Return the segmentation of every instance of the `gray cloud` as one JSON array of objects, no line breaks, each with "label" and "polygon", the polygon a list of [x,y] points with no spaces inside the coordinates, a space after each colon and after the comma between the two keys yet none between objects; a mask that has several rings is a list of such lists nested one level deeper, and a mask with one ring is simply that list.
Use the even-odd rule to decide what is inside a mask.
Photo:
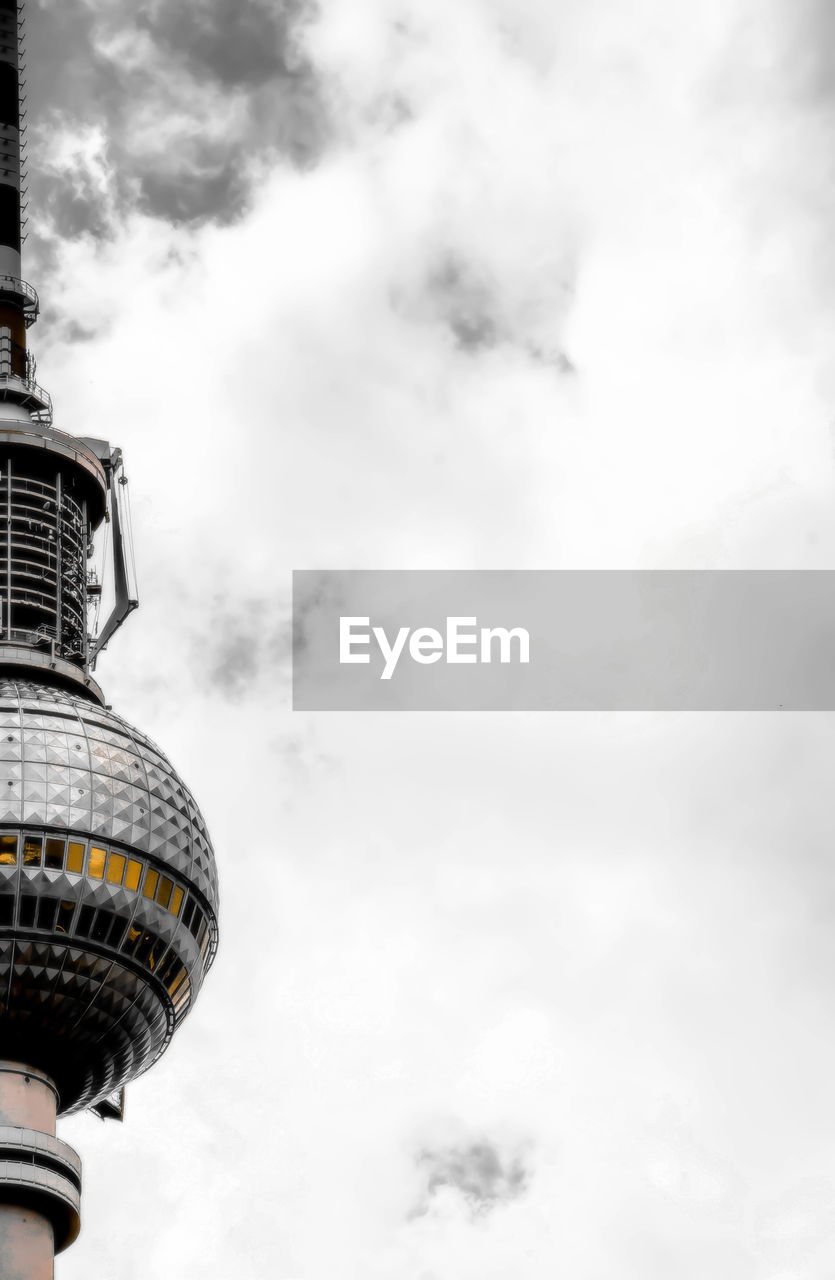
[{"label": "gray cloud", "polygon": [[299,73],[301,61],[295,38],[296,25],[305,17],[305,5],[298,0],[286,0],[282,3],[265,5],[250,0],[242,5],[239,0],[204,0],[186,7],[158,4],[151,13],[140,14],[136,20],[139,27],[151,33],[157,42],[172,51],[199,76],[210,76],[229,86],[263,84],[278,75],[292,76]]},{"label": "gray cloud", "polygon": [[428,1212],[432,1200],[443,1188],[450,1188],[460,1194],[471,1214],[475,1216],[490,1212],[499,1206],[517,1199],[527,1190],[531,1176],[530,1166],[521,1155],[506,1156],[489,1140],[484,1139],[467,1144],[421,1150],[416,1160],[425,1180],[424,1191],[413,1216],[420,1216]]},{"label": "gray cloud", "polygon": [[502,325],[494,292],[484,275],[477,272],[473,266],[453,256],[448,256],[430,274],[428,285],[429,294],[452,333],[458,345],[465,351],[476,352],[496,345],[500,338]]},{"label": "gray cloud", "polygon": [[[559,374],[576,373],[574,364],[559,346],[542,342],[539,336],[540,325],[535,291],[523,298],[510,297],[506,281],[495,279],[487,267],[462,253],[449,250],[434,255],[424,278],[416,285],[396,288],[392,297],[394,309],[405,315],[436,320],[447,328],[461,352],[475,356],[503,345],[517,348],[534,363],[551,367]],[[558,326],[573,302],[572,263],[566,262],[563,277],[555,290],[553,279],[535,284],[553,294],[549,316]]]},{"label": "gray cloud", "polygon": [[262,681],[272,689],[289,679],[290,661],[290,628],[283,604],[272,598],[239,598],[216,596],[207,615],[202,621],[199,632],[191,638],[192,668],[202,688],[231,702],[240,702],[257,690]]},{"label": "gray cloud", "polygon": [[796,0],[790,5],[777,3],[777,12],[784,40],[788,34],[788,47],[784,47],[784,58],[776,69],[779,77],[785,78],[796,92],[817,101],[825,100],[830,106],[835,95],[835,13],[826,0]]},{"label": "gray cloud", "polygon": [[[156,0],[139,13],[125,0],[108,0],[93,6],[85,0],[43,0],[31,5],[28,19],[29,99],[37,105],[32,132],[32,205],[38,237],[109,236],[131,207],[179,225],[234,221],[246,208],[254,169],[278,158],[299,166],[314,164],[327,138],[326,112],[316,72],[304,52],[304,28],[310,12],[306,0],[198,0],[184,8],[177,0]],[[92,170],[88,158],[56,151],[56,137],[81,137],[98,130],[102,152]]]}]

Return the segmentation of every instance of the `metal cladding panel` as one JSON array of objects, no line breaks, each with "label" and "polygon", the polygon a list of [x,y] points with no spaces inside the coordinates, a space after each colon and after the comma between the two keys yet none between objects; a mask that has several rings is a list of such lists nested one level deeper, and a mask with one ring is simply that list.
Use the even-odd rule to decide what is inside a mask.
[{"label": "metal cladding panel", "polygon": [[11,125],[17,128],[19,123],[19,97],[18,74],[16,65],[12,62],[0,59],[0,125]]},{"label": "metal cladding panel", "polygon": [[197,995],[216,948],[217,879],[211,842],[192,796],[157,746],[118,717],[79,696],[22,682],[0,683],[0,1037],[5,1051],[41,1066],[58,1083],[63,1113],[86,1107],[124,1084],[156,1060]]},{"label": "metal cladding panel", "polygon": [[166,1047],[173,1030],[173,1019],[160,998],[140,976],[114,962],[67,945],[51,944],[43,948],[17,943],[12,964],[8,949],[0,949],[0,981],[9,994],[2,1008],[4,1051],[31,1061],[33,1054],[44,1070],[50,1069],[59,1089],[61,1113],[84,1108],[149,1067]]},{"label": "metal cladding panel", "polygon": [[21,234],[20,227],[21,215],[20,194],[16,185],[10,185],[0,182],[0,245],[11,248],[19,253],[21,246]]},{"label": "metal cladding panel", "polygon": [[[68,826],[133,846],[133,839],[125,839],[128,824],[137,838],[137,847],[162,863],[188,863],[188,874],[197,873],[205,883],[207,904],[216,913],[218,894],[215,859],[208,832],[191,793],[155,744],[113,713],[105,713],[80,696],[23,682],[0,682],[0,821],[22,822],[26,805],[51,825]],[[71,824],[55,821],[55,809],[72,816]],[[35,825],[39,818],[26,819]]]}]

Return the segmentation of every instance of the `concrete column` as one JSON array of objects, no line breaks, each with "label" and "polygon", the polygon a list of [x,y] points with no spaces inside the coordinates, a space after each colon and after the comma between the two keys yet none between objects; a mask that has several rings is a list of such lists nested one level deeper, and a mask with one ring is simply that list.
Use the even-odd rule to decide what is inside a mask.
[{"label": "concrete column", "polygon": [[[53,1280],[55,1243],[52,1223],[36,1197],[30,1198],[19,1185],[4,1187],[4,1173],[7,1167],[0,1150],[0,1280]],[[24,1065],[0,1061],[0,1126],[55,1136],[57,1096],[54,1085],[44,1074]]]},{"label": "concrete column", "polygon": [[34,1211],[14,1206],[0,1205],[0,1280],[54,1280],[54,1249],[53,1230],[48,1218]]},{"label": "concrete column", "polygon": [[46,1074],[25,1065],[0,1060],[0,1125],[33,1130],[55,1136],[58,1097],[56,1087]]}]

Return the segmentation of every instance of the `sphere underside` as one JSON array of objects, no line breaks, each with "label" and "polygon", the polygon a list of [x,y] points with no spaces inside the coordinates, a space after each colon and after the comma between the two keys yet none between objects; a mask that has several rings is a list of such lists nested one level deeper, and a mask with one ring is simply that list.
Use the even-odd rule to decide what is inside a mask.
[{"label": "sphere underside", "polygon": [[83,1109],[129,1081],[156,1061],[192,1004],[214,956],[217,940],[217,884],[214,857],[203,819],[188,790],[157,747],[115,715],[74,694],[16,681],[0,683],[0,1040],[5,1054],[42,1068],[59,1086],[61,1113]]}]

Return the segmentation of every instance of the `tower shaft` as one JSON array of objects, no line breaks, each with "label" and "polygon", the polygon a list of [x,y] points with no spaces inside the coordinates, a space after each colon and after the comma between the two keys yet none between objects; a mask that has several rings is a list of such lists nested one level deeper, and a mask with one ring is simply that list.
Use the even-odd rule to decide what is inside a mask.
[{"label": "tower shaft", "polygon": [[55,1137],[58,1095],[54,1083],[43,1073],[27,1065],[0,1060],[0,1280],[52,1280],[54,1255],[74,1240],[79,1232],[80,1162],[74,1151]]},{"label": "tower shaft", "polygon": [[54,1250],[51,1227],[46,1217],[27,1208],[4,1204],[0,1204],[0,1274],[4,1280],[54,1280]]}]

